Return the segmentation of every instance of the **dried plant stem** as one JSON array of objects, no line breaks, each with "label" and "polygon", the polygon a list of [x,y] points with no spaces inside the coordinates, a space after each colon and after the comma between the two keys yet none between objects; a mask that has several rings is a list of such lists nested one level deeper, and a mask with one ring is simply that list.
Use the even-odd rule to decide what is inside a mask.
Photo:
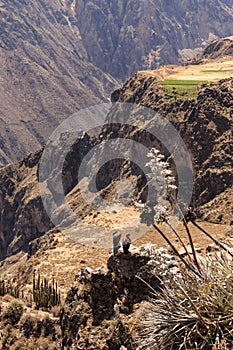
[{"label": "dried plant stem", "polygon": [[175,234],[179,240],[185,251],[190,261],[192,261],[192,259],[189,252],[188,251],[186,246],[184,242],[179,234],[171,224],[170,224],[167,220],[166,223]]},{"label": "dried plant stem", "polygon": [[220,247],[233,257],[233,254],[222,244],[206,231],[194,221],[193,220],[191,221],[194,226],[196,227],[202,232],[206,235],[213,241],[214,241],[214,243]]},{"label": "dried plant stem", "polygon": [[192,237],[186,221],[184,217],[183,218],[183,223],[185,228],[188,235],[189,240],[191,247],[194,260],[196,266],[199,272],[201,273],[201,271],[200,266],[198,262],[197,257],[194,246]]},{"label": "dried plant stem", "polygon": [[194,262],[199,272],[201,273],[200,265],[199,265],[196,253],[194,246],[192,237],[189,229],[184,215],[178,203],[176,203],[176,205],[182,217],[182,221],[183,223],[188,236],[189,241],[191,248],[193,256]]},{"label": "dried plant stem", "polygon": [[162,230],[159,229],[157,225],[153,224],[153,227],[156,228],[154,229],[160,233],[160,234],[166,241],[172,249],[174,252],[185,265],[185,266],[193,272],[200,277],[201,277],[200,273],[199,273],[200,271],[198,272],[188,263],[187,262],[181,255],[172,243],[166,236],[162,231]]}]

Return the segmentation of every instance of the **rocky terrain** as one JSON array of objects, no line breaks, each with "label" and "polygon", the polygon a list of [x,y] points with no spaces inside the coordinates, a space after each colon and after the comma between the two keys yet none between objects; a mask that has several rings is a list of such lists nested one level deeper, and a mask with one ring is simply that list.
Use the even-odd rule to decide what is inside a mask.
[{"label": "rocky terrain", "polygon": [[195,56],[195,49],[203,49],[211,40],[232,35],[232,1],[206,1],[194,0],[190,1],[186,0],[181,1],[175,0],[171,1],[167,0],[156,2],[147,0],[140,2],[121,0],[115,1],[111,0],[97,1],[82,1],[76,0],[76,7],[78,24],[83,42],[91,61],[115,77],[124,79],[135,73],[135,71],[143,69],[153,69],[159,65],[168,64],[176,64],[181,60]]},{"label": "rocky terrain", "polygon": [[203,52],[199,55],[199,60],[198,57],[196,61],[198,61],[205,60],[216,59],[220,57],[228,56],[232,57],[233,53],[233,36],[227,38],[225,38],[221,40],[217,40],[212,43],[205,48]]},{"label": "rocky terrain", "polygon": [[126,83],[121,90],[114,92],[112,96],[112,101],[121,101],[142,104],[155,110],[166,117],[174,124],[184,140],[192,156],[193,163],[195,170],[195,188],[193,196],[193,205],[196,207],[203,218],[228,222],[232,222],[232,161],[231,157],[232,151],[232,105],[233,79],[226,79],[200,88],[196,100],[177,100],[173,102],[168,102],[161,92],[162,88],[158,86],[156,77],[142,73],[137,74]]},{"label": "rocky terrain", "polygon": [[[74,242],[54,228],[43,207],[38,184],[38,176],[40,161],[43,150],[32,153],[19,161],[0,169],[0,260],[0,272],[3,279],[19,287],[22,298],[14,300],[12,296],[6,295],[0,298],[1,308],[0,334],[3,349],[70,349],[75,348],[84,349],[115,350],[136,349],[138,321],[148,298],[151,294],[145,282],[157,289],[162,281],[179,272],[179,267],[176,260],[167,249],[155,249],[165,245],[164,239],[158,237],[152,228],[135,243],[135,247],[147,242],[155,242],[157,246],[145,245],[141,248],[131,247],[132,254],[126,255],[120,253],[110,257],[108,249],[85,246]],[[208,82],[204,78],[207,68],[202,63],[183,67],[172,66],[162,67],[152,71],[141,71],[128,80],[121,88],[114,91],[111,97],[113,102],[128,102],[148,107],[166,117],[176,128],[184,140],[190,152],[195,172],[195,179],[192,203],[199,218],[213,223],[202,222],[203,227],[217,238],[225,242],[232,239],[232,119],[233,81],[229,59],[221,56],[214,60],[208,70],[215,70],[208,73]],[[82,134],[69,151],[65,159],[63,170],[63,183],[66,199],[78,216],[95,226],[110,228],[115,220],[122,223],[139,212],[131,205],[120,216],[113,210],[107,217],[89,207],[81,196],[78,186],[78,171],[81,160],[90,149],[101,143],[103,138],[108,140],[123,136],[143,144],[148,148],[159,147],[162,152],[167,153],[155,138],[143,131],[127,126],[125,119],[123,124],[106,126],[99,131],[101,138],[88,134]],[[144,184],[144,180],[137,168],[126,162],[117,161],[107,165],[100,170],[97,182],[100,195],[107,199],[113,196],[118,177],[123,175],[139,188],[136,198],[138,199]],[[62,306],[54,307],[49,310],[36,310],[32,300],[33,270],[40,272],[41,276],[58,281],[62,299]],[[162,85],[164,79],[171,79],[171,74],[176,74],[175,79],[182,79],[187,67],[192,73],[185,78],[195,80],[195,75],[191,76],[196,68],[200,75],[195,96],[190,97],[187,92],[178,94],[177,90],[166,90],[166,86]],[[56,177],[56,166],[60,150],[69,139],[69,134],[63,134],[54,144],[45,169],[51,185]],[[199,252],[211,251],[215,249],[207,238],[202,237],[200,232],[190,227]],[[178,227],[179,232],[187,245],[187,236],[183,227]],[[176,237],[170,233],[170,238],[180,250]],[[217,80],[216,70],[223,74],[224,79]],[[109,122],[116,112],[113,107],[108,117]],[[225,64],[224,69],[219,69],[219,63]],[[226,43],[229,49],[231,41]],[[226,47],[224,43],[224,56]]]},{"label": "rocky terrain", "polygon": [[[189,98],[185,96],[178,98],[166,93],[161,83],[160,68],[156,71],[139,72],[125,83],[123,87],[112,94],[112,101],[138,103],[158,112],[166,117],[177,129],[188,147],[193,162],[195,179],[192,203],[199,217],[217,223],[232,224],[232,117],[233,79],[229,78],[199,86],[196,98]],[[29,242],[47,232],[53,226],[43,208],[38,185],[38,169],[42,151],[29,155],[21,161],[8,166],[0,170],[0,182],[1,186],[0,201],[1,225],[0,229],[1,245],[1,258],[25,248],[26,250]],[[76,213],[83,219],[92,222],[101,222],[106,227],[113,225],[118,216],[109,216],[107,220],[98,212],[94,213],[92,209],[87,205],[80,194],[78,187],[78,171],[81,160],[89,150],[100,143],[101,139],[85,134],[75,143],[67,155],[63,172],[63,185],[67,199]],[[110,163],[99,172],[97,182],[103,197],[112,192],[111,183],[121,175],[138,177],[139,173],[137,168],[132,171],[126,171],[127,164],[117,162],[113,164]],[[126,127],[124,123],[117,128],[104,128],[101,135],[107,139],[123,136],[139,142],[150,148],[159,146],[157,140],[150,137],[141,131]],[[50,166],[57,163],[60,149],[64,146],[65,139],[61,137],[48,159],[46,171],[51,183],[56,179],[55,169],[50,170]],[[143,178],[135,181],[140,191],[144,185]],[[134,209],[129,209],[126,216],[135,217]],[[99,155],[95,155],[97,160]]]},{"label": "rocky terrain", "polygon": [[58,0],[49,1],[0,1],[0,60],[1,64],[0,83],[0,99],[1,103],[0,126],[1,133],[0,140],[0,163],[5,164],[20,159],[28,153],[37,150],[46,143],[49,136],[62,120],[68,117],[79,109],[106,101],[110,92],[118,85],[117,81],[90,62],[82,42],[76,22],[77,22],[75,11]]},{"label": "rocky terrain", "polygon": [[192,57],[194,48],[205,47],[207,43],[216,38],[232,35],[232,0],[208,1],[208,4],[200,0],[190,1],[163,1],[154,3],[148,0],[136,4],[134,0],[104,1],[61,0],[13,1],[0,1],[0,60],[1,64],[0,81],[0,131],[0,164],[4,165],[21,158],[29,152],[38,150],[47,140],[51,133],[61,121],[81,108],[100,103],[108,98],[111,91],[119,85],[119,80],[123,80],[140,69],[152,69],[162,64],[176,63],[183,57],[184,59]]},{"label": "rocky terrain", "polygon": [[[175,258],[164,248],[157,249],[155,245],[146,245],[133,249],[132,255],[119,254],[108,258],[107,265],[101,268],[82,268],[79,272],[77,269],[74,281],[69,289],[61,307],[55,307],[50,310],[34,310],[27,300],[20,301],[6,295],[0,298],[1,309],[0,316],[1,320],[0,325],[2,349],[23,349],[27,346],[30,350],[40,346],[41,349],[69,349],[73,348],[98,350],[103,349],[136,349],[137,322],[139,306],[144,304],[151,293],[151,289],[158,290],[161,286],[162,281],[165,281],[179,271],[179,266]],[[21,312],[17,312],[16,305],[21,305]],[[150,287],[145,284],[150,283]]]}]

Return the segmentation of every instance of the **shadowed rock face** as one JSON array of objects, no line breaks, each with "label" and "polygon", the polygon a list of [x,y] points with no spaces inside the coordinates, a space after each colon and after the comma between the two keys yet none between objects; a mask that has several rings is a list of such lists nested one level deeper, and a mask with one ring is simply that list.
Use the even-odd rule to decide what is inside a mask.
[{"label": "shadowed rock face", "polygon": [[153,69],[159,65],[177,63],[183,56],[192,57],[192,49],[205,47],[207,43],[217,37],[225,37],[233,34],[232,29],[232,1],[212,0],[207,2],[200,0],[174,0],[152,1],[148,0],[135,2],[134,0],[105,0],[101,1],[95,0],[90,1],[76,0],[76,16],[83,44],[91,61],[115,77],[124,79],[133,74],[138,70],[147,69]]},{"label": "shadowed rock face", "polygon": [[233,203],[232,200],[232,154],[233,148],[232,141],[233,137],[232,132],[232,121],[233,78],[223,80],[216,83],[212,83],[208,86],[200,88],[197,99],[193,100],[179,100],[172,102],[165,99],[161,93],[162,88],[158,86],[156,78],[146,73],[141,72],[126,82],[122,89],[115,91],[112,95],[112,101],[137,103],[141,104],[157,111],[164,116],[176,127],[186,144],[191,154],[195,173],[195,178],[193,198],[193,205],[197,208],[197,212],[201,217],[215,221],[228,223],[232,222]]}]

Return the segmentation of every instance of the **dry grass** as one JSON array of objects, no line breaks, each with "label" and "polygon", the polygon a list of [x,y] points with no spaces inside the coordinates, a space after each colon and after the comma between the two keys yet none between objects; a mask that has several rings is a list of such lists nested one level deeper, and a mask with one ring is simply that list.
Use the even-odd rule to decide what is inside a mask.
[{"label": "dry grass", "polygon": [[141,71],[142,74],[152,76],[156,76],[159,81],[168,80],[168,79],[173,80],[181,80],[200,81],[200,83],[203,81],[214,82],[226,78],[233,77],[233,60],[229,58],[222,58],[215,60],[211,60],[205,63],[197,65],[177,66],[171,65],[159,67],[158,69],[151,71]]}]

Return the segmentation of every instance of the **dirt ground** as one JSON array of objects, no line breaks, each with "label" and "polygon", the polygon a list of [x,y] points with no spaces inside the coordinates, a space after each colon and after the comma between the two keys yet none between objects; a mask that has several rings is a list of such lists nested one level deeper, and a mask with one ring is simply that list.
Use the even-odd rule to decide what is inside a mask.
[{"label": "dirt ground", "polygon": [[215,60],[206,62],[206,63],[195,65],[185,65],[181,66],[171,65],[161,66],[155,70],[141,71],[141,73],[151,76],[157,76],[159,80],[169,79],[174,80],[198,80],[203,81],[214,82],[223,79],[233,77],[233,62],[232,58],[221,58]]},{"label": "dirt ground", "polygon": [[[67,286],[71,285],[74,280],[76,274],[78,274],[81,268],[89,267],[91,268],[106,267],[107,260],[110,252],[110,249],[93,248],[73,242],[62,234],[58,234],[58,242],[55,248],[45,251],[43,257],[35,256],[33,263],[42,275],[55,278],[59,283],[60,287],[65,291]],[[208,232],[216,239],[226,239],[232,230],[232,227],[225,225],[214,224],[206,222],[199,222],[197,223]],[[160,234],[151,228],[141,237],[132,243],[135,246],[139,246],[143,244],[150,243],[156,244],[158,247],[167,246],[167,244]],[[189,224],[190,232],[191,232],[195,248],[201,248],[204,252],[206,247],[213,243],[208,237],[191,224]],[[187,234],[182,224],[181,224],[176,228],[179,233],[186,244],[189,246]],[[178,249],[182,248],[173,232],[167,232],[167,235]],[[165,225],[159,225],[165,233],[166,229]]]},{"label": "dirt ground", "polygon": [[[25,283],[23,283],[25,291],[32,289],[32,278],[33,270],[39,271],[42,278],[45,277],[49,279],[53,278],[57,281],[63,298],[65,298],[66,293],[74,281],[76,276],[82,268],[89,267],[93,269],[100,267],[105,268],[110,253],[110,249],[102,248],[95,248],[83,245],[73,241],[62,233],[57,233],[54,237],[54,242],[46,249],[41,249],[29,259],[26,253],[21,252],[7,259],[0,264],[0,273],[3,278],[9,280],[13,278],[20,278],[22,282],[25,277]],[[229,241],[233,235],[233,230],[232,226],[215,224],[204,222],[197,223],[212,235],[215,239],[226,240],[228,237]],[[131,244],[137,247],[143,244],[150,243],[156,244],[158,248],[167,245],[164,239],[152,227],[145,234]],[[206,235],[202,233],[190,223],[189,226],[195,247],[201,249],[204,253],[206,248],[213,243]],[[166,234],[177,248],[181,251],[181,246],[174,234],[166,230],[167,228],[164,224],[159,226]],[[188,248],[189,244],[187,234],[182,224],[179,224],[176,228]]]}]

